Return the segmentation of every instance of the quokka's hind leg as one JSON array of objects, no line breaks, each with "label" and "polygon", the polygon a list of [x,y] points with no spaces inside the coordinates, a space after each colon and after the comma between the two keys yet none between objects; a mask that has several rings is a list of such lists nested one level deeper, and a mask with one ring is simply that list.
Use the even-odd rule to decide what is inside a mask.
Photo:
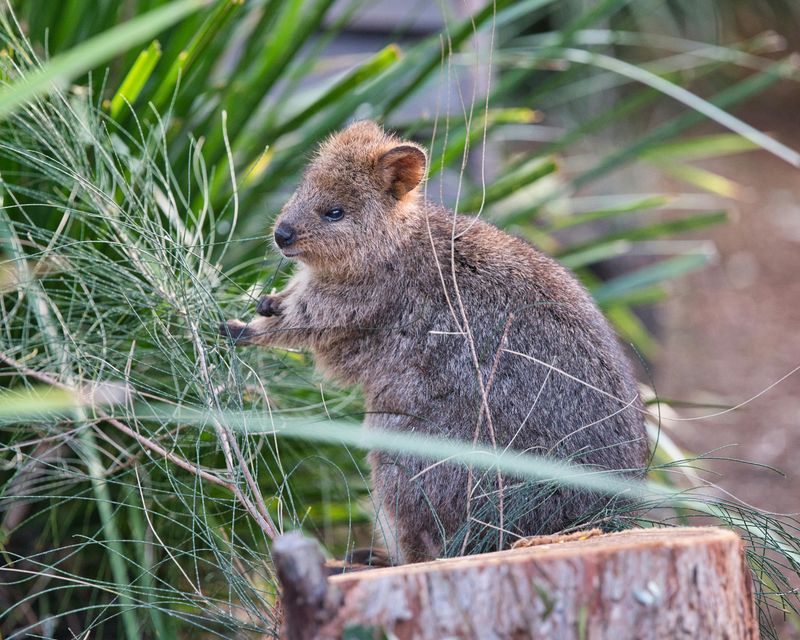
[{"label": "quokka's hind leg", "polygon": [[435,469],[433,475],[425,475],[424,463],[406,456],[397,456],[373,451],[369,456],[372,472],[372,488],[379,500],[378,526],[379,534],[386,537],[389,554],[395,564],[416,563],[435,559],[441,556],[446,541],[447,531],[453,528],[453,520],[460,508],[449,500],[450,496],[437,491]]},{"label": "quokka's hind leg", "polygon": [[392,536],[392,544],[388,546],[389,554],[395,564],[417,563],[432,560],[441,556],[444,545],[444,534],[441,524],[434,513],[432,504],[415,485],[402,478],[396,491],[385,495],[382,502],[382,528]]},{"label": "quokka's hind leg", "polygon": [[347,554],[344,559],[345,568],[388,567],[404,564],[397,541],[396,528],[385,509],[378,507],[372,543],[369,547],[356,548]]}]

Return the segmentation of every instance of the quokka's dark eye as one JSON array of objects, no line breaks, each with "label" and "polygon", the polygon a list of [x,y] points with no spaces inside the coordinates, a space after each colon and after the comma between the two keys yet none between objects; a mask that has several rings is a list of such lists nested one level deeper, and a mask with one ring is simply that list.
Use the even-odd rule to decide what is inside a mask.
[{"label": "quokka's dark eye", "polygon": [[323,213],[323,216],[326,220],[331,222],[341,220],[344,216],[344,210],[339,207],[335,207]]}]

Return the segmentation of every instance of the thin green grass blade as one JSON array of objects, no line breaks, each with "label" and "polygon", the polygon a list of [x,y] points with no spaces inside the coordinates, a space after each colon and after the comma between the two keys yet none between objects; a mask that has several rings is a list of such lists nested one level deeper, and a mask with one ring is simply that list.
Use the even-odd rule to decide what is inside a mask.
[{"label": "thin green grass blade", "polygon": [[[153,565],[153,555],[150,544],[135,544],[139,564],[143,567],[140,580],[145,596],[149,600],[147,610],[152,622],[156,638],[168,638],[176,636],[174,626],[170,623],[170,619],[164,616],[156,599],[156,586],[153,578],[156,569]],[[127,519],[134,539],[138,541],[149,541],[152,537],[145,528],[149,522],[145,514],[148,507],[141,497],[140,493],[130,491],[124,512],[127,512]],[[137,481],[140,478],[136,473]]]},{"label": "thin green grass blade", "polygon": [[[121,615],[124,631],[128,640],[137,640],[139,633],[130,595],[130,583],[127,568],[124,560],[125,554],[104,467],[99,452],[96,439],[85,407],[74,405],[68,413],[77,426],[77,437],[82,446],[79,450],[79,455],[89,477],[95,500],[95,504],[101,523],[101,530],[107,546],[107,557],[120,599]],[[0,201],[0,237],[21,274],[20,289],[33,299],[33,315],[43,338],[43,346],[51,357],[60,377],[69,387],[74,387],[73,381],[74,373],[71,368],[68,351],[44,291],[39,283],[31,277],[22,245]]]}]

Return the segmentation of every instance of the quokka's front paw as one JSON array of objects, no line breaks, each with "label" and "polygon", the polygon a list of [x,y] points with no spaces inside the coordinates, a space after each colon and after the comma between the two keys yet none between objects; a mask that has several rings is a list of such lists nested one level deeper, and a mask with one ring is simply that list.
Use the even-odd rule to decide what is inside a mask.
[{"label": "quokka's front paw", "polygon": [[279,315],[281,314],[281,302],[276,296],[265,296],[260,298],[257,305],[257,312],[259,315],[267,317]]},{"label": "quokka's front paw", "polygon": [[219,324],[219,331],[220,335],[233,341],[235,345],[250,344],[251,331],[248,325],[238,320],[230,320]]}]

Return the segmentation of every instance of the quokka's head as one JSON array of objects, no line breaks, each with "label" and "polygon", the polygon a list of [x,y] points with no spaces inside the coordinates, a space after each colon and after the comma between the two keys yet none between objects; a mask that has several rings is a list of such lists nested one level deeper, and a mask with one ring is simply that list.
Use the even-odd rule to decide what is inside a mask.
[{"label": "quokka's head", "polygon": [[326,270],[379,258],[399,242],[405,222],[413,215],[419,187],[426,173],[426,155],[421,147],[386,133],[372,121],[360,121],[335,134],[325,141],[305,172],[301,185],[283,208],[274,226],[274,241],[283,255]]}]

